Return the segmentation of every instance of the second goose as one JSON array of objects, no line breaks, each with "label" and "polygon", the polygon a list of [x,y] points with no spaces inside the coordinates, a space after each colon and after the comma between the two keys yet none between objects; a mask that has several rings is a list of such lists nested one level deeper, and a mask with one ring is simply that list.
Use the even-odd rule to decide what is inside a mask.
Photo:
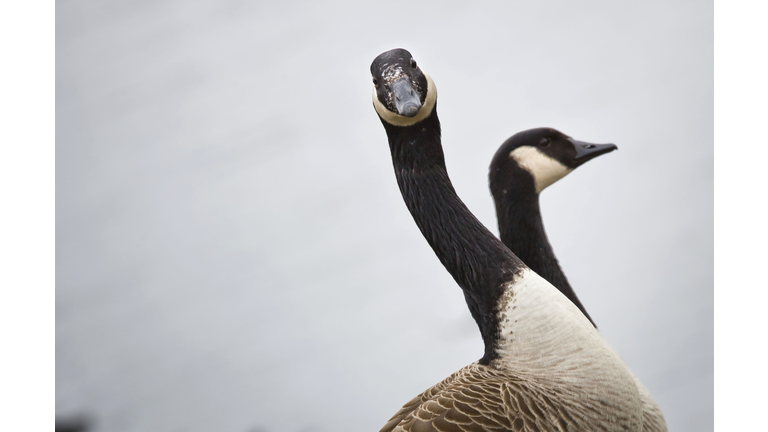
[{"label": "second goose", "polygon": [[[534,271],[548,281],[574,303],[588,319],[592,320],[577,297],[561,268],[546,235],[539,206],[539,196],[543,189],[560,179],[585,162],[617,149],[614,144],[592,144],[575,140],[552,128],[537,128],[518,133],[504,142],[494,156],[489,169],[489,184],[496,208],[501,241]],[[633,375],[640,394],[643,407],[643,432],[667,432],[667,426],[662,412],[646,387]]]}]

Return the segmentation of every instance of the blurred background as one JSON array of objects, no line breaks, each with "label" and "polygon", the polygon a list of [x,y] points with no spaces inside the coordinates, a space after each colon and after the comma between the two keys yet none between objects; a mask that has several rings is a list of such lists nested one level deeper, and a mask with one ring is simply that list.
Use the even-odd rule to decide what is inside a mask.
[{"label": "blurred background", "polygon": [[406,401],[482,355],[482,341],[459,290],[425,242],[402,201],[394,177],[385,133],[371,103],[370,61],[382,51],[406,47],[437,84],[447,167],[458,193],[484,224],[497,233],[493,204],[487,186],[487,167],[498,146],[514,132],[549,125],[581,141],[618,144],[619,150],[590,162],[542,193],[542,211],[549,238],[571,284],[599,328],[656,398],[672,432],[713,430],[713,3],[708,1],[583,2],[365,2],[125,1],[61,0],[56,3],[56,417],[98,431],[179,431],[286,432],[378,430]]}]

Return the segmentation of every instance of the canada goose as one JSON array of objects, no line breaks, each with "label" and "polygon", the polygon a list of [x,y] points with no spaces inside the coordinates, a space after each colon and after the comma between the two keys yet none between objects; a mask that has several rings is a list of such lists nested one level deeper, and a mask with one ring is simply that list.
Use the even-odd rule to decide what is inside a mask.
[{"label": "canada goose", "polygon": [[423,235],[441,262],[462,289],[469,309],[479,328],[485,347],[482,358],[458,371],[410,401],[388,421],[381,431],[508,431],[517,430],[642,431],[642,417],[640,396],[629,369],[577,307],[548,282],[532,271],[473,216],[457,195],[447,175],[440,137],[440,126],[436,109],[437,92],[433,80],[420,69],[408,50],[396,49],[380,54],[371,65],[374,89],[373,103],[387,134],[397,181],[406,205]]},{"label": "canada goose", "polygon": [[577,306],[590,321],[595,324],[573,291],[560,267],[545,233],[539,206],[539,194],[547,187],[563,177],[580,165],[595,157],[618,149],[614,144],[592,144],[577,141],[551,128],[538,128],[517,133],[504,142],[493,157],[489,171],[489,184],[496,208],[501,240],[508,247],[530,268],[553,285]]},{"label": "canada goose", "polygon": [[[515,134],[503,143],[493,157],[489,170],[489,184],[495,203],[501,241],[534,271],[553,285],[576,305],[588,319],[592,320],[578,299],[559,265],[545,232],[539,206],[539,195],[544,189],[589,160],[618,148],[613,144],[594,144],[577,141],[552,128],[537,128]],[[643,432],[665,432],[667,428],[662,412],[646,387],[633,375],[640,394],[643,406]]]}]

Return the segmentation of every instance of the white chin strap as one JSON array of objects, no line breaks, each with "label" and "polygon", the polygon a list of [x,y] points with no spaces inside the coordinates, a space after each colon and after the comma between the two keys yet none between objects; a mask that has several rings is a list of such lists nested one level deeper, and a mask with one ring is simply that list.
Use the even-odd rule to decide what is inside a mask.
[{"label": "white chin strap", "polygon": [[510,157],[516,161],[518,165],[527,171],[533,176],[537,193],[541,193],[544,189],[557,181],[572,171],[572,169],[565,166],[563,164],[549,156],[542,153],[536,148],[529,146],[522,146],[517,148],[510,153]]},{"label": "white chin strap", "polygon": [[381,118],[388,123],[395,126],[410,126],[423,120],[431,114],[435,106],[437,94],[435,84],[429,75],[422,71],[427,80],[428,86],[426,100],[418,112],[414,117],[408,117],[400,115],[389,110],[378,100],[376,88],[373,89],[373,102],[376,111]]}]

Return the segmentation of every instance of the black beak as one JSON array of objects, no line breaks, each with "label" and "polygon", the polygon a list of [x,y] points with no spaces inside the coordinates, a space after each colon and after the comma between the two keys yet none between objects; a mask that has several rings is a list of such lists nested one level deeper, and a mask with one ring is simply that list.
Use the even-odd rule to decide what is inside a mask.
[{"label": "black beak", "polygon": [[409,79],[405,78],[402,78],[392,83],[391,87],[393,94],[395,107],[396,107],[398,114],[407,117],[413,117],[417,115],[422,105],[420,98],[420,94],[415,90],[411,84]]},{"label": "black beak", "polygon": [[576,155],[574,159],[576,166],[578,166],[596,157],[618,149],[618,147],[614,144],[593,144],[574,140],[573,143],[576,149]]}]

